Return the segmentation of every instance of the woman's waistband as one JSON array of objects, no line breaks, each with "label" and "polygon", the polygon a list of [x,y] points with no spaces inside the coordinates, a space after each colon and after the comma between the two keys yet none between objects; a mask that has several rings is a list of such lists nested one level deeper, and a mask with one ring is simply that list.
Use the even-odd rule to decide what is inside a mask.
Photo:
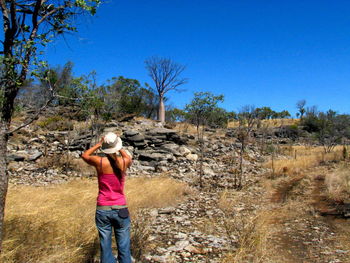
[{"label": "woman's waistband", "polygon": [[97,205],[96,208],[96,210],[116,210],[120,209],[127,208],[127,205],[119,205],[103,206]]}]

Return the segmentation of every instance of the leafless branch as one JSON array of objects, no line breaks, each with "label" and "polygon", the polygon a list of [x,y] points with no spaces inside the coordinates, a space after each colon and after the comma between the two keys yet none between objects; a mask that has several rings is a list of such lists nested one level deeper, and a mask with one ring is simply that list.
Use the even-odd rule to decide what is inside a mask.
[{"label": "leafless branch", "polygon": [[15,128],[7,133],[9,135],[11,135],[21,129],[27,126],[33,122],[35,120],[36,120],[43,110],[48,107],[48,106],[52,101],[54,98],[54,96],[51,96],[46,102],[31,118],[26,122]]},{"label": "leafless branch", "polygon": [[164,96],[168,91],[173,90],[178,90],[178,87],[188,82],[187,78],[180,78],[180,76],[185,69],[185,66],[178,64],[167,58],[151,57],[145,61],[146,67],[148,71],[150,76],[154,82],[157,91],[160,96]]}]

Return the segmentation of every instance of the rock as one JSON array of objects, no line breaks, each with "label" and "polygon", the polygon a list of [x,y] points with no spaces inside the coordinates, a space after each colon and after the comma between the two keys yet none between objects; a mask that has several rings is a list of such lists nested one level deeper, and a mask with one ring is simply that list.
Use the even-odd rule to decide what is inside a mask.
[{"label": "rock", "polygon": [[123,131],[123,135],[127,137],[135,136],[135,135],[139,134],[139,132],[135,130],[128,130],[124,132]]},{"label": "rock", "polygon": [[184,248],[184,249],[189,252],[191,253],[200,254],[204,251],[201,251],[201,250],[197,248],[192,245],[189,245]]},{"label": "rock", "polygon": [[176,131],[171,129],[161,128],[157,128],[150,130],[148,133],[148,134],[153,135],[165,135],[165,136],[167,135],[176,134]]},{"label": "rock", "polygon": [[140,142],[145,140],[145,139],[144,135],[140,134],[137,134],[129,137],[127,137],[127,140],[134,142]]},{"label": "rock", "polygon": [[175,244],[176,247],[180,250],[182,250],[190,244],[191,243],[187,240],[180,240],[182,241],[177,241]]},{"label": "rock", "polygon": [[187,239],[188,235],[184,233],[180,233],[182,232],[179,233],[174,236],[174,238],[179,239]]},{"label": "rock", "polygon": [[176,144],[173,143],[169,144],[165,144],[160,147],[160,148],[165,150],[175,155],[176,156],[181,156],[181,154],[178,150],[179,146]]},{"label": "rock", "polygon": [[16,162],[20,161],[24,161],[25,160],[25,156],[14,154],[9,154],[8,156],[7,154],[7,159],[10,161],[18,161]]},{"label": "rock", "polygon": [[175,210],[175,208],[173,207],[165,207],[167,208],[163,208],[158,211],[158,214],[170,214],[174,212]]},{"label": "rock", "polygon": [[182,156],[187,156],[185,155],[191,154],[191,150],[184,146],[180,146],[178,150],[179,152]]},{"label": "rock", "polygon": [[214,176],[215,174],[215,172],[209,167],[203,167],[203,171],[204,175]]},{"label": "rock", "polygon": [[141,166],[140,164],[139,169],[141,171],[155,171],[156,170],[155,167],[149,166]]},{"label": "rock", "polygon": [[188,154],[187,156],[186,154],[186,159],[187,159],[191,161],[195,161],[195,163],[198,159],[198,155],[196,154]]},{"label": "rock", "polygon": [[28,161],[34,161],[41,157],[43,154],[43,153],[39,151],[35,151],[35,152],[29,155],[28,157]]}]

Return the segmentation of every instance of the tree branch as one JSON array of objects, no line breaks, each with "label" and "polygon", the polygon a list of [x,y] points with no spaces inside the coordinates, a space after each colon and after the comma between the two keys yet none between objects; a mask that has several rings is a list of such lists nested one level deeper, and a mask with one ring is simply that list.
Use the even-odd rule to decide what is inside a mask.
[{"label": "tree branch", "polygon": [[53,95],[51,98],[47,100],[45,104],[35,113],[33,117],[32,117],[26,122],[15,128],[7,133],[9,135],[11,135],[21,129],[27,126],[33,122],[35,120],[36,120],[41,113],[52,101],[54,97]]}]

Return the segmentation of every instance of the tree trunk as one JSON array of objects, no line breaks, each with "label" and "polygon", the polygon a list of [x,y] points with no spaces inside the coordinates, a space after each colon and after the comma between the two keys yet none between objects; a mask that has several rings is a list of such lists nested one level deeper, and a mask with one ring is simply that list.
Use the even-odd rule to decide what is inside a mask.
[{"label": "tree trunk", "polygon": [[161,123],[165,123],[165,112],[164,97],[162,96],[160,96],[159,101],[158,117],[158,119]]},{"label": "tree trunk", "polygon": [[0,122],[0,254],[2,250],[3,228],[4,230],[4,215],[5,203],[8,186],[7,160],[6,155],[7,157],[7,149],[8,133],[7,135],[8,129],[8,123],[5,121],[1,119]]}]

